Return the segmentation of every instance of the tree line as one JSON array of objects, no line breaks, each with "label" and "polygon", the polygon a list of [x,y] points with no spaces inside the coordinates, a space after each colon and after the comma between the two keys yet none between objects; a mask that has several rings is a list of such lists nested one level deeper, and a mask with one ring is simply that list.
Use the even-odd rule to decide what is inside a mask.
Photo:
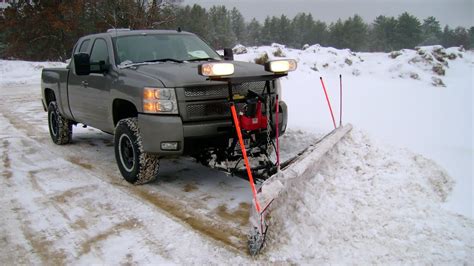
[{"label": "tree line", "polygon": [[474,47],[474,26],[467,29],[463,27],[452,28],[447,25],[442,28],[440,23],[436,18],[431,16],[421,21],[416,17],[406,12],[396,17],[379,16],[370,23],[365,22],[358,14],[344,20],[340,19],[329,24],[316,19],[310,14],[301,13],[291,18],[284,15],[268,17],[261,23],[255,18],[247,22],[237,8],[229,9],[223,6],[216,6],[206,9],[197,4],[183,6],[180,0],[57,0],[34,0],[32,1],[21,1],[0,12],[0,57],[5,58],[14,58],[28,60],[64,60],[70,57],[70,52],[77,39],[83,35],[105,31],[111,28],[152,29],[180,29],[195,33],[217,49],[234,46],[239,43],[245,45],[268,45],[274,42],[300,49],[305,44],[318,44],[340,48],[348,48],[354,51],[370,51],[385,52],[418,46],[440,44],[446,47],[462,45],[466,48]]}]

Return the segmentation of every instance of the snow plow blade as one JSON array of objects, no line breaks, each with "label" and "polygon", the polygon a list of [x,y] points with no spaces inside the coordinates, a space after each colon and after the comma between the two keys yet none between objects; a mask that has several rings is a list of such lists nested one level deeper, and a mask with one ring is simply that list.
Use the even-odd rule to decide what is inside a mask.
[{"label": "snow plow blade", "polygon": [[269,225],[268,221],[265,219],[271,209],[272,202],[283,192],[286,187],[291,186],[291,182],[297,182],[297,177],[301,176],[311,166],[312,169],[317,169],[322,158],[345,136],[352,130],[352,124],[347,124],[334,130],[301,152],[296,156],[283,163],[280,171],[263,182],[257,193],[257,199],[262,209],[260,213],[252,208],[250,216],[251,231],[249,235],[248,248],[249,246],[249,252],[252,256],[257,255],[264,246],[266,233]]}]

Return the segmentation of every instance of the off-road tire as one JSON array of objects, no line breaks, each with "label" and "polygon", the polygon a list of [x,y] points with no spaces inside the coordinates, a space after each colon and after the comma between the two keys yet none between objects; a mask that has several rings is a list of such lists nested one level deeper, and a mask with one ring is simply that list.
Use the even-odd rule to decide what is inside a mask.
[{"label": "off-road tire", "polygon": [[116,160],[120,171],[125,180],[130,183],[136,185],[144,184],[152,181],[156,179],[159,169],[159,157],[155,155],[143,152],[142,139],[139,131],[137,118],[127,118],[119,121],[115,129],[114,144]]},{"label": "off-road tire", "polygon": [[61,115],[58,109],[57,103],[55,101],[51,101],[48,106],[48,124],[50,135],[52,140],[55,144],[62,145],[70,143],[72,139],[72,121],[69,120]]}]

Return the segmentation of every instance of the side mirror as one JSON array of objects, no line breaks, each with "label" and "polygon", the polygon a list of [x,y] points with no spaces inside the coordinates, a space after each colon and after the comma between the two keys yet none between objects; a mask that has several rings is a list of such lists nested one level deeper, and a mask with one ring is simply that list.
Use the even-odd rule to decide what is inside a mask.
[{"label": "side mirror", "polygon": [[228,60],[233,61],[234,59],[234,57],[232,48],[224,48],[224,60]]},{"label": "side mirror", "polygon": [[76,75],[88,75],[91,73],[90,66],[90,57],[88,54],[84,53],[74,54],[74,66]]}]

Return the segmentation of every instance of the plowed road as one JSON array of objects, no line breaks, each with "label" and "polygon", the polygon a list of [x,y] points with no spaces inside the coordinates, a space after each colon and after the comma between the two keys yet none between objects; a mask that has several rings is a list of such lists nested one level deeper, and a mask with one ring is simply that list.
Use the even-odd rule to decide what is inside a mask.
[{"label": "plowed road", "polygon": [[69,263],[73,262],[140,263],[172,262],[177,263],[207,263],[211,262],[244,263],[251,258],[247,257],[246,240],[251,194],[246,181],[199,165],[188,158],[161,161],[160,178],[153,183],[141,186],[132,186],[122,179],[115,162],[112,136],[90,128],[74,127],[73,143],[65,146],[54,145],[50,139],[47,124],[47,114],[42,110],[39,86],[0,88],[0,154],[1,158],[0,169],[0,209],[2,213],[0,220],[0,261],[7,264],[20,263]]}]

